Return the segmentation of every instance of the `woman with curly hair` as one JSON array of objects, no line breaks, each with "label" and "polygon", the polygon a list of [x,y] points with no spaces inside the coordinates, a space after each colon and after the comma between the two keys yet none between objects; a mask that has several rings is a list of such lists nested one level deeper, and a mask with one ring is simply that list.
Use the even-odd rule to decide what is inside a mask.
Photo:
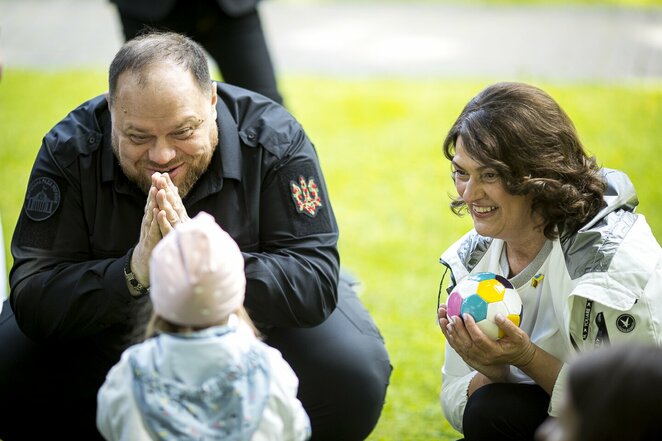
[{"label": "woman with curly hair", "polygon": [[495,321],[505,336],[494,342],[480,330],[471,316],[448,316],[445,303],[438,306],[438,322],[447,342],[443,369],[441,402],[447,420],[469,440],[532,439],[537,428],[549,414],[555,416],[564,393],[567,363],[576,354],[612,342],[644,342],[659,345],[662,310],[662,252],[643,216],[633,213],[639,201],[628,177],[622,172],[600,168],[593,157],[587,155],[569,117],[546,92],[522,83],[498,83],[483,90],[466,105],[444,140],[444,155],[451,161],[452,175],[459,196],[450,205],[455,214],[470,214],[474,228],[442,254],[441,263],[452,272],[448,290],[471,274],[487,271],[506,277],[519,292],[524,307],[519,328],[498,313]]}]

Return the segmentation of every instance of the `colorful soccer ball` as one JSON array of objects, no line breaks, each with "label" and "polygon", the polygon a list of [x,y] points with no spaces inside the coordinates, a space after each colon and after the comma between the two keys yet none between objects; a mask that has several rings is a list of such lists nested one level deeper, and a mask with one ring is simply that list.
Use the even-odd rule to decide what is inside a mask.
[{"label": "colorful soccer ball", "polygon": [[461,316],[467,312],[473,317],[480,329],[492,339],[497,340],[503,336],[503,332],[495,323],[494,318],[497,313],[501,313],[517,326],[521,324],[522,306],[521,298],[511,283],[503,277],[490,272],[481,272],[469,276],[454,287],[447,300],[447,316]]}]

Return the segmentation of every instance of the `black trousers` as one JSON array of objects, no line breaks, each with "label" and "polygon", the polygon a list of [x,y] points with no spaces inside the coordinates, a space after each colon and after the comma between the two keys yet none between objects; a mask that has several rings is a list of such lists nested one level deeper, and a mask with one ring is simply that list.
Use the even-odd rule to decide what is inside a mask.
[{"label": "black trousers", "polygon": [[217,64],[225,82],[262,94],[281,104],[283,100],[278,90],[272,62],[263,31],[258,11],[254,10],[246,15],[236,17],[230,16],[223,12],[215,0],[193,1],[178,0],[173,8],[165,18],[157,21],[146,20],[130,16],[118,9],[125,37],[128,40],[139,34],[145,26],[161,30],[167,30],[185,34],[200,43]]},{"label": "black trousers", "polygon": [[475,391],[468,400],[463,417],[464,436],[466,441],[493,440],[533,440],[536,430],[548,416],[547,412],[550,400],[550,396],[538,385],[502,383],[494,383],[483,386]]},{"label": "black trousers", "polygon": [[345,441],[365,439],[375,426],[381,413],[392,368],[381,335],[369,314],[358,299],[347,278],[341,276],[339,290],[339,302],[337,308],[323,324],[313,328],[295,329],[273,329],[264,342],[280,350],[299,378],[299,398],[311,419],[313,440]]},{"label": "black trousers", "polygon": [[[274,329],[267,335],[266,342],[280,351],[299,377],[299,397],[311,420],[313,440],[364,440],[375,426],[381,413],[392,368],[381,336],[370,316],[357,297],[347,278],[341,278],[338,307],[324,323],[314,328],[300,329]],[[45,439],[102,440],[96,429],[96,393],[109,367],[99,375],[92,372],[98,366],[95,349],[81,341],[58,345],[35,344],[21,332],[6,300],[0,318],[0,437],[3,441]]]}]

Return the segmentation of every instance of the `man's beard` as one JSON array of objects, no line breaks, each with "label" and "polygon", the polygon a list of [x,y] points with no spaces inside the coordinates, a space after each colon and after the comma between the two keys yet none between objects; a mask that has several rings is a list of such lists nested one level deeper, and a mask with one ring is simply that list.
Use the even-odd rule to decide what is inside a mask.
[{"label": "man's beard", "polygon": [[[206,171],[210,163],[214,152],[218,145],[218,130],[212,130],[210,134],[210,145],[214,146],[199,156],[194,157],[178,154],[171,163],[162,165],[152,164],[151,162],[149,168],[167,170],[170,164],[184,163],[187,167],[184,176],[180,175],[181,182],[177,183],[173,182],[177,186],[180,197],[183,199],[188,193],[198,180]],[[152,185],[151,176],[147,176],[144,171],[146,167],[144,165],[147,161],[141,160],[130,165],[126,164],[121,158],[119,152],[119,141],[114,131],[111,135],[111,143],[114,154],[123,172],[128,179],[135,184],[147,195]]]}]

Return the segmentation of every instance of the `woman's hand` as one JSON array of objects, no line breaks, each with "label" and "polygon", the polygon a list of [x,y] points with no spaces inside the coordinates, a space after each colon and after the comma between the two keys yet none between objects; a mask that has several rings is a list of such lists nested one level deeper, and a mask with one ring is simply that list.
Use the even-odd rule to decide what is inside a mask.
[{"label": "woman's hand", "polygon": [[469,360],[474,363],[485,366],[502,365],[511,365],[522,368],[532,361],[536,347],[530,340],[529,336],[517,326],[508,320],[501,314],[497,314],[495,318],[496,325],[505,333],[503,337],[495,341],[491,339],[480,329],[471,315],[465,313],[462,318],[453,317],[453,321],[447,328],[448,336],[451,340],[451,345],[470,365]]},{"label": "woman's hand", "polygon": [[501,353],[500,359],[505,360],[510,364],[520,369],[540,386],[549,394],[552,394],[556,381],[563,364],[562,361],[538,346],[532,343],[528,335],[517,326],[508,320],[502,314],[497,314],[496,319],[497,326],[504,331],[504,337],[497,341],[498,346]]},{"label": "woman's hand", "polygon": [[[504,333],[503,337],[496,341],[501,354],[500,359],[523,370],[527,366],[532,362],[537,350],[537,346],[532,343],[528,335],[520,328],[509,320],[502,314],[495,315],[495,321],[497,325]],[[479,329],[471,317],[470,318],[478,330]]]},{"label": "woman's hand", "polygon": [[534,344],[523,330],[508,320],[501,314],[496,314],[495,321],[497,325],[503,332],[505,336],[496,341],[491,340],[477,325],[472,316],[465,314],[462,319],[458,316],[448,317],[446,305],[442,305],[438,312],[438,319],[440,327],[449,344],[468,365],[486,377],[487,381],[483,379],[477,383],[484,384],[490,381],[495,382],[508,382],[509,366],[514,366],[520,369],[545,390],[551,394],[562,365],[560,360]]},{"label": "woman's hand", "polygon": [[471,367],[482,374],[490,380],[494,382],[503,382],[507,380],[509,369],[507,364],[491,359],[489,355],[484,355],[481,348],[494,342],[489,339],[478,327],[470,316],[468,320],[464,321],[459,316],[449,317],[447,313],[446,305],[442,305],[438,311],[438,319],[439,325],[447,341],[460,357]]}]

